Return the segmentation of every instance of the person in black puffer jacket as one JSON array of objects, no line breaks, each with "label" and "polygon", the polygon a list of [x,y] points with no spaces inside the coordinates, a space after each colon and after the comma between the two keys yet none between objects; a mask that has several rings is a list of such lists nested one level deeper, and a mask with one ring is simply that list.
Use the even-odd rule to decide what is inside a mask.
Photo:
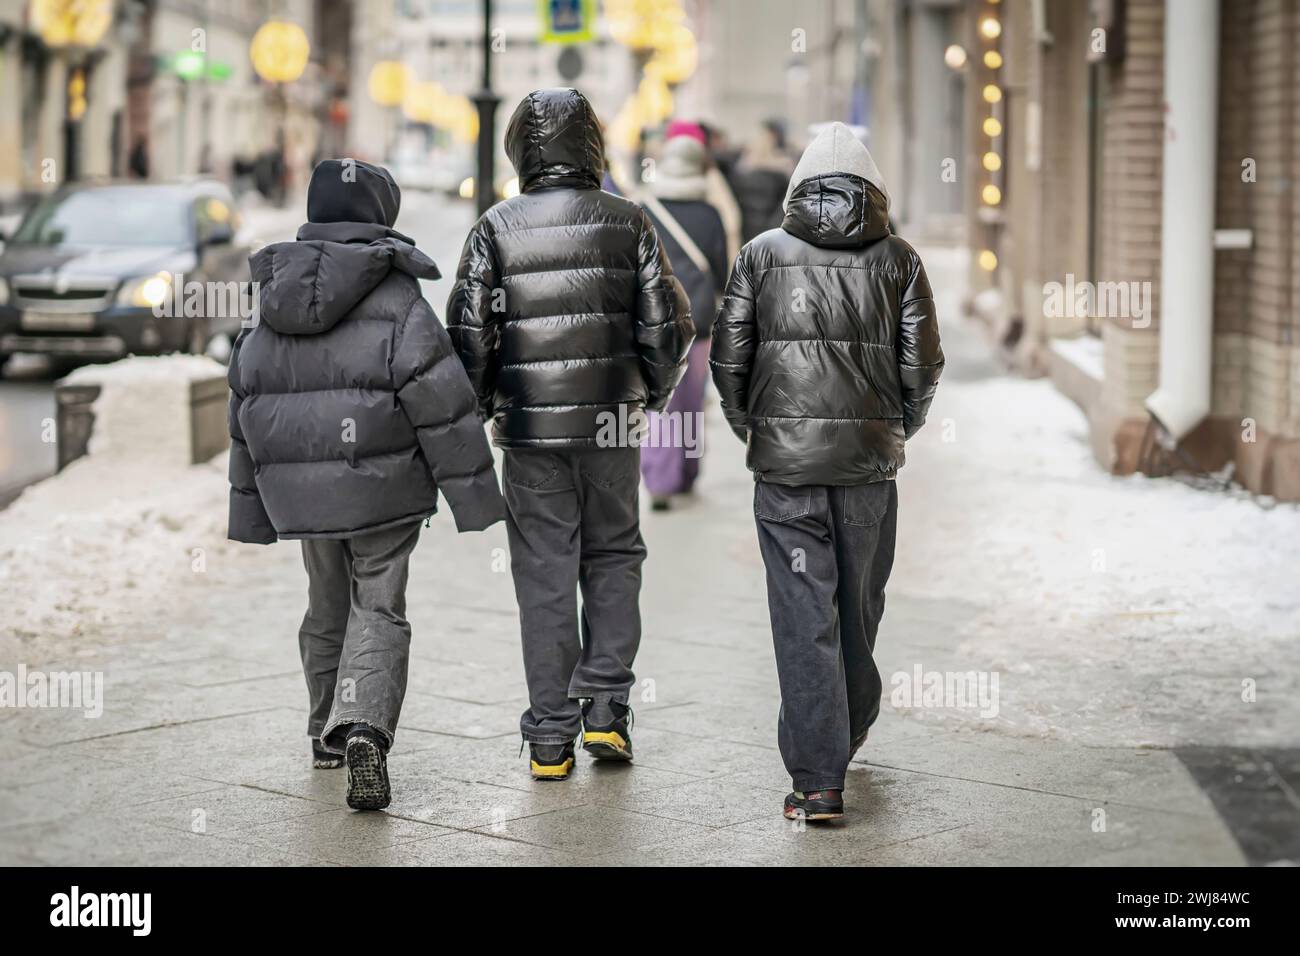
[{"label": "person in black puffer jacket", "polygon": [[778,742],[796,791],[787,798],[786,816],[814,819],[841,816],[844,772],[878,713],[882,686],[872,654],[893,557],[897,502],[894,477],[904,460],[904,444],[924,423],[944,362],[931,290],[920,258],[910,245],[888,231],[888,193],[873,160],[848,127],[834,122],[809,145],[790,182],[783,226],[759,235],[739,254],[715,325],[710,362],[727,421],[748,446],[748,463],[756,478],[754,506],[764,561],[782,701]]},{"label": "person in black puffer jacket", "polygon": [[307,192],[308,220],[295,241],[267,246],[250,258],[252,277],[260,286],[258,319],[236,342],[229,369],[231,450],[229,535],[233,540],[266,544],[279,538],[300,539],[309,581],[309,606],[299,636],[310,701],[308,732],[315,740],[317,766],[337,766],[344,751],[349,768],[349,804],[363,810],[388,804],[384,754],[392,742],[406,684],[410,628],[404,617],[407,564],[422,522],[436,511],[439,490],[450,503],[459,531],[482,530],[504,517],[504,507],[474,394],[445,331],[422,296],[418,279],[438,277],[437,267],[395,228],[401,193],[386,170],[353,160],[327,160],[316,167]]},{"label": "person in black puffer jacket", "polygon": [[[644,211],[632,202],[599,190],[605,157],[600,126],[587,100],[574,89],[545,89],[526,96],[515,111],[506,130],[506,150],[519,176],[521,194],[492,207],[470,230],[448,305],[448,328],[499,446],[505,447],[504,479],[513,576],[519,606],[530,706],[521,719],[521,733],[532,746],[532,771],[537,778],[564,778],[572,767],[574,739],[584,730],[586,747],[598,756],[630,758],[627,700],[640,633],[638,602],[644,547],[639,530],[636,425],[645,409],[663,409],[681,376],[692,333],[689,305]],[[576,594],[580,585],[583,595],[581,641]]]}]

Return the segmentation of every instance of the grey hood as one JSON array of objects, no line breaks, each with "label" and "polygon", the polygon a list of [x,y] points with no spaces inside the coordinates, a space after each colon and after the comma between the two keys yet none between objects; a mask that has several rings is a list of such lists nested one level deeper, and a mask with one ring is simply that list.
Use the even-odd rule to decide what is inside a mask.
[{"label": "grey hood", "polygon": [[788,210],[791,198],[797,187],[807,179],[836,173],[847,174],[858,177],[875,187],[889,205],[889,193],[882,175],[869,151],[848,126],[840,122],[833,122],[820,132],[806,148],[791,177],[784,204]]}]

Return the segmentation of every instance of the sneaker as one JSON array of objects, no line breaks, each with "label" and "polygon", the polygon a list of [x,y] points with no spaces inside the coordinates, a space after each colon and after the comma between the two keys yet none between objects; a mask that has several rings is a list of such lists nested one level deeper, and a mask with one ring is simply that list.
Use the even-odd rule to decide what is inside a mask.
[{"label": "sneaker", "polygon": [[318,738],[313,738],[311,742],[312,750],[312,769],[337,769],[344,766],[345,759],[343,755],[327,751],[322,747]]},{"label": "sneaker", "polygon": [[387,772],[385,748],[381,736],[366,728],[358,727],[348,732],[345,756],[348,782],[347,805],[354,810],[378,810],[386,808],[391,801],[391,790]]},{"label": "sneaker", "polygon": [[629,706],[615,701],[605,701],[587,700],[583,706],[583,729],[582,746],[596,759],[629,761],[633,759],[630,731],[633,715]]},{"label": "sneaker", "polygon": [[563,780],[568,777],[575,763],[575,751],[572,743],[554,745],[542,744],[530,744],[530,767],[533,778],[537,780]]},{"label": "sneaker", "polygon": [[655,512],[664,512],[671,509],[671,498],[667,496],[652,496],[651,501],[651,510]]},{"label": "sneaker", "polygon": [[822,821],[842,818],[844,814],[842,790],[826,789],[806,793],[797,791],[790,793],[785,799],[783,816],[788,819],[797,819],[802,818],[809,821]]}]

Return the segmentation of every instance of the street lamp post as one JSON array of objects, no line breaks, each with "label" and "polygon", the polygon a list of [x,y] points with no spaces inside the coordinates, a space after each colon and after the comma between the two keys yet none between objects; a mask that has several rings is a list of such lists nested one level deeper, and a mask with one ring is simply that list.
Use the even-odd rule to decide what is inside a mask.
[{"label": "street lamp post", "polygon": [[482,0],[483,18],[483,35],[482,50],[483,60],[481,89],[474,94],[473,99],[478,111],[477,170],[475,184],[475,195],[477,211],[480,216],[489,209],[495,198],[494,148],[495,130],[495,113],[500,100],[492,88],[492,0]]}]

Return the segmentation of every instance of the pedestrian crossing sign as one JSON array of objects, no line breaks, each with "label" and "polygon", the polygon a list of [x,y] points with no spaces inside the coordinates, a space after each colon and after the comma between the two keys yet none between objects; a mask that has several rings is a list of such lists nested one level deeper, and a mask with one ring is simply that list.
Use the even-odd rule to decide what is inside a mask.
[{"label": "pedestrian crossing sign", "polygon": [[539,0],[541,20],[541,32],[540,41],[544,43],[568,44],[592,41],[594,37],[595,0]]}]

